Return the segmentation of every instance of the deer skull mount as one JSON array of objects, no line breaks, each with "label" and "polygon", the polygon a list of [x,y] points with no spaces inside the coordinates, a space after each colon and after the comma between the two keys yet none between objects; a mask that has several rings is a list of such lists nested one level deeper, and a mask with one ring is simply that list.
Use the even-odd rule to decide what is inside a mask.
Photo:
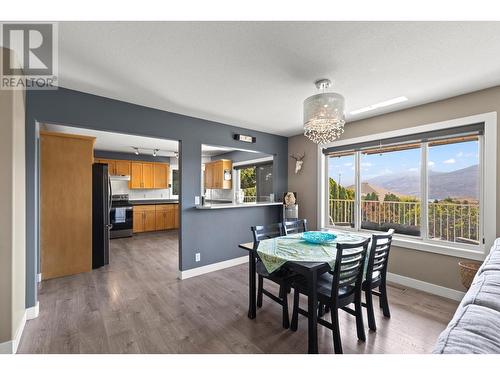
[{"label": "deer skull mount", "polygon": [[296,174],[300,171],[301,171],[303,164],[304,161],[303,160],[305,156],[305,153],[301,153],[303,154],[291,154],[290,157],[294,159],[296,161],[295,168],[295,174]]}]

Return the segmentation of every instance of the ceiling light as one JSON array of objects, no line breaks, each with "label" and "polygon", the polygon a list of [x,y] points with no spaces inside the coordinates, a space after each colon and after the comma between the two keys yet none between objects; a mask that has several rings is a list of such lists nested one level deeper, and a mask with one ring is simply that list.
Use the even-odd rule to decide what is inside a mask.
[{"label": "ceiling light", "polygon": [[153,152],[153,156],[156,157],[157,155],[157,151],[158,153],[159,149],[154,149]]},{"label": "ceiling light", "polygon": [[320,79],[315,82],[316,88],[322,92],[307,98],[304,102],[303,111],[304,135],[315,143],[321,144],[331,142],[338,138],[344,131],[345,118],[344,111],[344,99],[342,95],[327,90],[331,87],[331,81],[327,79]]},{"label": "ceiling light", "polygon": [[351,115],[354,115],[377,109],[379,108],[388,106],[407,101],[409,99],[405,96],[402,96],[391,99],[375,104],[355,110],[350,112]]}]

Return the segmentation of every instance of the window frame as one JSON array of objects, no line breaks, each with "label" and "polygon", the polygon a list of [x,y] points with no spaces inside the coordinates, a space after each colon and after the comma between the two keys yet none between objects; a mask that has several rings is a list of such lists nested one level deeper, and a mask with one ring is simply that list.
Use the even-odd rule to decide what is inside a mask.
[{"label": "window frame", "polygon": [[[319,227],[330,227],[328,217],[329,192],[328,185],[328,156],[322,153],[324,148],[347,145],[420,133],[433,130],[449,129],[479,122],[484,123],[484,134],[479,136],[480,192],[479,200],[480,218],[480,245],[463,244],[432,239],[428,238],[428,204],[421,204],[421,236],[417,237],[408,235],[396,234],[393,242],[395,246],[472,259],[483,260],[496,237],[496,180],[497,148],[497,112],[490,112],[483,114],[413,127],[361,137],[337,141],[329,144],[318,146],[318,173],[320,182],[318,188],[318,219]],[[361,178],[360,173],[361,151],[354,151],[355,159],[355,183],[356,187],[354,228],[346,227],[336,227],[337,230],[353,231],[361,233],[381,233],[379,232],[360,228],[361,222],[361,192]],[[429,146],[427,142],[422,142],[421,151],[421,202],[428,202],[428,170],[427,166]],[[483,204],[488,196],[488,205]]]}]

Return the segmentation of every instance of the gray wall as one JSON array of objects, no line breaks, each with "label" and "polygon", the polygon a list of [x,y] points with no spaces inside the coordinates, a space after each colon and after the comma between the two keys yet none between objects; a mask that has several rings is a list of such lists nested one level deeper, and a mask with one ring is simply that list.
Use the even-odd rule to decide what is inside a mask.
[{"label": "gray wall", "polygon": [[[140,155],[126,153],[124,152],[119,152],[99,150],[94,150],[94,157],[98,158],[109,159],[129,160],[134,161],[159,162],[163,162],[170,163],[170,157],[159,156],[155,157],[151,155],[140,154]],[[74,132],[77,133],[77,128]]]},{"label": "gray wall", "polygon": [[[38,220],[38,191],[36,170],[37,160],[36,140],[37,123],[49,123],[130,134],[180,140],[181,201],[180,249],[179,264],[181,271],[245,255],[245,252],[237,248],[238,243],[251,241],[250,225],[269,223],[279,219],[280,207],[260,207],[212,210],[195,210],[195,196],[200,195],[201,175],[201,147],[202,143],[238,148],[244,147],[252,150],[274,155],[275,171],[275,195],[287,190],[287,138],[181,115],[71,90],[61,88],[53,91],[40,91],[32,90],[27,93],[26,129],[27,225],[27,306],[34,306],[36,299],[36,251]],[[243,133],[257,137],[257,143],[245,145],[232,139],[235,133]],[[201,252],[201,262],[194,263],[195,252]]]}]

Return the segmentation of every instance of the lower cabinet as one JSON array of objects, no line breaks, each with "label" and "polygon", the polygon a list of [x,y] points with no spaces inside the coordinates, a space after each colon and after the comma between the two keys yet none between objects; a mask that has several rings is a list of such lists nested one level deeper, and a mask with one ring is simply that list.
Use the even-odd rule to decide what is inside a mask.
[{"label": "lower cabinet", "polygon": [[179,213],[178,204],[163,204],[161,205],[139,205],[133,207],[133,232],[136,233],[152,231],[158,231],[172,229],[177,229],[179,221],[178,215]]}]

